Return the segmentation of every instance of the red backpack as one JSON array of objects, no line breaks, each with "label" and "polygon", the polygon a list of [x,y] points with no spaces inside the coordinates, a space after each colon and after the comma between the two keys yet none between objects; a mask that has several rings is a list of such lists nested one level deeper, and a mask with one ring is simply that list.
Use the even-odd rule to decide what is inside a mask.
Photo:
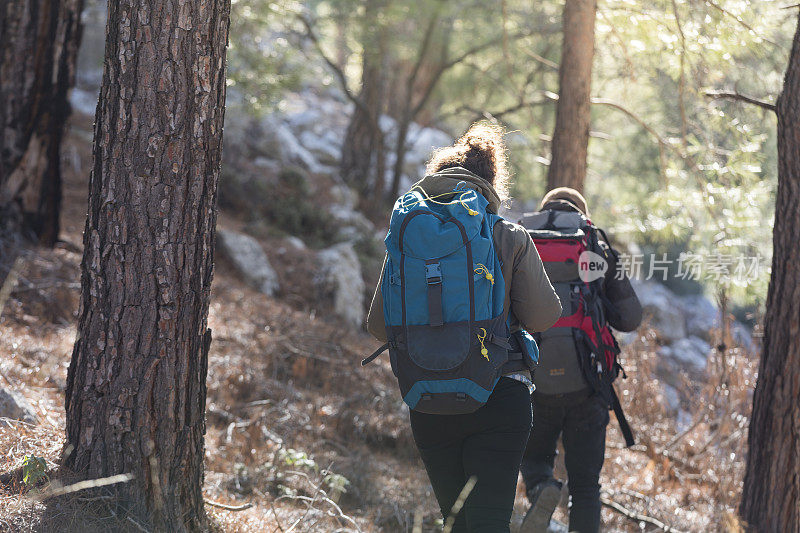
[{"label": "red backpack", "polygon": [[604,280],[610,254],[617,254],[610,246],[601,246],[599,236],[608,244],[606,235],[581,213],[575,211],[546,210],[525,215],[519,223],[527,229],[535,244],[551,282],[562,303],[562,317],[548,330],[535,336],[541,356],[534,378],[537,393],[557,399],[584,395],[588,389],[603,397],[614,410],[629,446],[633,444],[633,436],[622,412],[613,384],[620,372],[625,375],[617,357],[620,349],[606,320],[605,309],[613,306],[604,295]]}]

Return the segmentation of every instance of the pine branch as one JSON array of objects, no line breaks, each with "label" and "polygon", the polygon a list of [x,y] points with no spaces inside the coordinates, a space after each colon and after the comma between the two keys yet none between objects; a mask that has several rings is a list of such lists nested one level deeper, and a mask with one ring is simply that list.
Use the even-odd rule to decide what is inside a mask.
[{"label": "pine branch", "polygon": [[774,104],[739,93],[736,91],[717,91],[714,90],[710,91],[706,91],[704,95],[713,99],[725,99],[736,100],[755,105],[774,112],[776,111],[776,106]]}]

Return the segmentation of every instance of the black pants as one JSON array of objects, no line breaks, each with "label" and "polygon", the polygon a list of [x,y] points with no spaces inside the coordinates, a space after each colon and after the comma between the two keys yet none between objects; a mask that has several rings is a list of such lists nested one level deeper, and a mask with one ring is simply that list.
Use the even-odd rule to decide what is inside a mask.
[{"label": "black pants", "polygon": [[507,533],[513,508],[519,467],[531,427],[531,406],[527,387],[519,381],[504,377],[500,379],[486,404],[473,413],[462,415],[432,415],[411,411],[410,418],[413,435],[426,469],[443,516],[446,521],[457,498],[470,477],[476,476],[477,482],[456,519],[452,532],[489,533]]},{"label": "black pants", "polygon": [[608,405],[598,396],[594,395],[574,405],[568,406],[547,405],[533,400],[533,427],[523,459],[521,470],[527,489],[531,488],[539,482],[553,478],[554,461],[557,454],[557,442],[562,434],[571,503],[569,518],[569,530],[581,533],[593,533],[599,531],[600,521],[600,487],[599,478],[605,455],[606,428],[609,421]]}]

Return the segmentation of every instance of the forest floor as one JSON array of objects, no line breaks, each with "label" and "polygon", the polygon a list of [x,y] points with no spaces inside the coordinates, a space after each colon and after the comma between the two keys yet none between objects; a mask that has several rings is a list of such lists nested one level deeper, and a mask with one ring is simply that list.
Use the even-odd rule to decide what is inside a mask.
[{"label": "forest floor", "polygon": [[[411,531],[416,519],[425,531],[435,531],[439,511],[413,444],[408,419],[386,360],[361,369],[358,362],[378,344],[364,333],[347,327],[315,306],[311,266],[304,253],[275,238],[264,245],[282,254],[282,261],[274,261],[286,290],[273,300],[247,287],[224,261],[217,262],[209,320],[213,333],[208,372],[205,496],[207,501],[250,508],[234,511],[207,505],[214,527],[226,532],[325,531]],[[657,333],[644,326],[622,354],[629,377],[616,385],[640,443],[626,450],[614,417],[609,427],[606,463],[603,473],[603,520],[607,531],[657,531],[659,521],[680,531],[737,531],[735,512],[741,488],[748,417],[757,359],[734,346],[710,356],[705,382],[679,375],[682,414],[670,409],[657,377]],[[0,314],[0,386],[19,390],[35,405],[40,422],[36,426],[0,418],[0,473],[18,468],[26,455],[42,456],[52,468],[56,467],[65,434],[64,391],[78,312],[81,250],[91,152],[91,117],[75,116],[64,149],[65,187],[61,243],[53,250],[31,249],[22,256],[19,281]],[[84,531],[85,519],[74,505],[61,508],[37,501],[15,485],[0,486],[0,531]],[[237,213],[222,212],[219,221],[221,227],[239,228]],[[113,517],[94,517],[96,530],[117,530]],[[520,482],[516,504],[518,514],[527,508]],[[565,499],[556,516],[565,519]],[[654,519],[623,516],[622,511]]]}]

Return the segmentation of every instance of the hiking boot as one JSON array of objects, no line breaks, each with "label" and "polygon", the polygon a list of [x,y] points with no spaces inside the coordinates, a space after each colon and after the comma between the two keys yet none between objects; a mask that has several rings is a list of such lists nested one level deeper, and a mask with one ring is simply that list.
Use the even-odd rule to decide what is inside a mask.
[{"label": "hiking boot", "polygon": [[560,500],[561,495],[562,483],[559,481],[550,479],[539,483],[527,491],[527,497],[531,503],[531,507],[526,514],[519,529],[519,533],[545,533],[548,529],[552,515]]}]

